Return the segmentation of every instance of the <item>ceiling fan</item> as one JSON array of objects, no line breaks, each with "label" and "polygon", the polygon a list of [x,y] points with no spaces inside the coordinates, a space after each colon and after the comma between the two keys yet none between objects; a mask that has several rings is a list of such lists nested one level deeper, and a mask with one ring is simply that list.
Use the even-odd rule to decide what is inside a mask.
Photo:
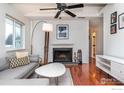
[{"label": "ceiling fan", "polygon": [[72,17],[76,17],[77,16],[73,13],[69,11],[69,9],[80,8],[84,7],[84,5],[83,4],[79,4],[71,5],[68,6],[64,3],[55,3],[57,4],[57,8],[48,8],[40,9],[41,11],[44,10],[59,10],[56,14],[54,18],[58,18],[60,15],[62,11],[63,13],[63,11]]}]

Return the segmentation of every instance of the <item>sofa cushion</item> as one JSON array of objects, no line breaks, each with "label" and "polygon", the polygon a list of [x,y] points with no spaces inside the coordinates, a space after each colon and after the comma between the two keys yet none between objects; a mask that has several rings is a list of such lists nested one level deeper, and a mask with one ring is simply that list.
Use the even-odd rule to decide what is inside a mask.
[{"label": "sofa cushion", "polygon": [[28,52],[16,52],[16,57],[19,58],[25,57],[28,56]]},{"label": "sofa cushion", "polygon": [[26,65],[30,63],[29,58],[27,57],[18,58],[14,57],[10,57],[8,60],[10,65],[10,68],[14,68],[20,66]]},{"label": "sofa cushion", "polygon": [[6,60],[5,58],[0,58],[0,71],[4,70],[9,68],[9,64]]},{"label": "sofa cushion", "polygon": [[28,73],[33,70],[35,70],[32,68],[34,68],[39,64],[35,63],[30,63],[30,64],[22,66],[12,69],[8,69],[0,72],[0,79],[17,79],[22,78]]}]

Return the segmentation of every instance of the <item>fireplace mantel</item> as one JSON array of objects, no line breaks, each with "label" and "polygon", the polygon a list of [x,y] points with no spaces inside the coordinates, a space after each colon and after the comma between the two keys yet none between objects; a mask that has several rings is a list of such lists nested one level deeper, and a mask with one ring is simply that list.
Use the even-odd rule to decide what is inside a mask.
[{"label": "fireplace mantel", "polygon": [[55,46],[73,46],[75,44],[71,43],[53,43],[50,45]]}]

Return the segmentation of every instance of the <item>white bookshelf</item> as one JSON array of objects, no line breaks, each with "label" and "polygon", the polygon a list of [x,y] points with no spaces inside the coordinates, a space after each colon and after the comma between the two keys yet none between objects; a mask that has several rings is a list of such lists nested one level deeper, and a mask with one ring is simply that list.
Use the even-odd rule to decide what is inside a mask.
[{"label": "white bookshelf", "polygon": [[102,55],[96,55],[96,66],[105,72],[109,74],[120,81],[124,83],[124,59],[114,57],[110,56]]}]

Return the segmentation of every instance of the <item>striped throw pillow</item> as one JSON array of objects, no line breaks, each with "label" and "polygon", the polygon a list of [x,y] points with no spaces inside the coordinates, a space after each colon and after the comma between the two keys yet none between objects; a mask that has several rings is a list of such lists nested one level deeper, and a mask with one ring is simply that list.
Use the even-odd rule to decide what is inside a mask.
[{"label": "striped throw pillow", "polygon": [[8,59],[10,68],[13,68],[21,66],[26,65],[30,63],[29,59],[30,58],[26,56],[26,57],[19,58],[13,57]]}]

